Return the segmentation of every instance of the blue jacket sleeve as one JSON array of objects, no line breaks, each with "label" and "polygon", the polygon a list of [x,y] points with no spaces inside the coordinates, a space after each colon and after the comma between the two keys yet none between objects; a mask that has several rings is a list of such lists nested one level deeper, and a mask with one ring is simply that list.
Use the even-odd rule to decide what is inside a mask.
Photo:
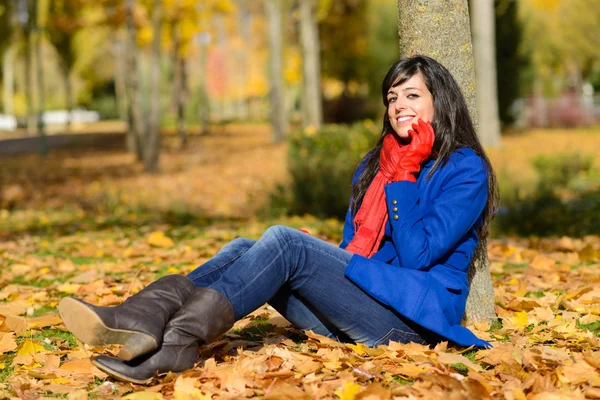
[{"label": "blue jacket sleeve", "polygon": [[[443,167],[448,171],[437,196],[425,210],[421,205],[417,183],[403,181],[389,183],[385,188],[386,200],[392,232],[392,238],[398,257],[400,266],[407,268],[425,270],[440,262],[478,222],[487,200],[487,179],[482,159],[476,156],[459,159],[454,165],[450,162]],[[437,173],[442,172],[439,168]]]}]

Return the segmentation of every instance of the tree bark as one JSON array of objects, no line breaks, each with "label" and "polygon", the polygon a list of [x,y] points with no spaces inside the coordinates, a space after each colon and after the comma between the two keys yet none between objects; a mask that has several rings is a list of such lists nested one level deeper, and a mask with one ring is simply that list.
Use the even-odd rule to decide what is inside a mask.
[{"label": "tree bark", "polygon": [[501,143],[496,72],[495,41],[495,31],[494,0],[477,0],[471,2],[472,7],[471,20],[475,61],[476,85],[476,94],[479,125],[479,134],[482,144],[487,147],[499,147]]},{"label": "tree bark", "polygon": [[73,102],[72,89],[70,77],[70,71],[65,67],[63,70],[63,75],[65,90],[66,99],[67,121],[66,127],[67,131],[70,130],[72,123],[72,116],[71,116],[73,109]]},{"label": "tree bark", "polygon": [[32,136],[35,129],[35,116],[33,102],[33,84],[32,69],[33,60],[31,47],[32,37],[32,31],[30,21],[25,28],[24,36],[25,68],[25,83],[26,119],[26,131],[28,136]]},{"label": "tree bark", "polygon": [[6,49],[3,55],[2,65],[3,71],[3,97],[4,113],[8,115],[14,115],[14,72],[15,50],[14,45],[9,45]]},{"label": "tree bark", "polygon": [[38,20],[39,11],[38,8],[40,3],[36,1],[33,6],[34,12],[32,15],[32,20],[34,24],[35,38],[36,68],[36,73],[38,88],[38,109],[36,121],[37,121],[37,130],[40,141],[40,149],[39,147],[40,154],[45,155],[48,153],[48,147],[45,129],[45,125],[43,117],[45,108],[44,73],[42,51],[42,31],[39,25]]},{"label": "tree bark", "polygon": [[142,147],[144,128],[144,122],[142,116],[141,94],[139,76],[138,51],[136,41],[136,26],[134,18],[134,10],[137,4],[136,0],[126,0],[125,4],[126,10],[126,21],[127,29],[126,52],[127,56],[126,65],[127,87],[127,111],[129,125],[126,140],[127,149],[131,152],[135,153],[138,161],[143,161],[143,156]]},{"label": "tree bark", "polygon": [[176,115],[176,126],[177,134],[180,140],[181,147],[186,146],[188,138],[185,128],[185,102],[187,87],[187,80],[185,64],[185,60],[181,55],[181,44],[179,27],[175,25],[172,27],[173,37],[173,56],[172,61],[174,72],[174,80],[173,84],[174,90],[173,98]]},{"label": "tree bark", "polygon": [[276,142],[283,140],[287,135],[288,127],[286,116],[284,90],[282,55],[283,50],[281,16],[281,0],[267,0],[265,4],[268,22],[269,41],[270,49],[270,70],[271,88],[270,92],[271,106],[271,113],[273,137],[273,141]]},{"label": "tree bark", "polygon": [[162,12],[162,0],[153,0],[152,7],[152,18],[153,38],[150,56],[149,89],[150,103],[148,119],[148,126],[144,143],[144,168],[146,172],[153,173],[158,172],[159,162],[160,138],[160,92],[161,36]]},{"label": "tree bark", "polygon": [[[398,0],[399,18],[398,17],[400,57],[407,57],[417,54],[427,55],[437,60],[449,70],[459,84],[464,94],[473,120],[477,130],[477,116],[474,63],[471,40],[468,6],[467,0],[448,1],[444,0]],[[486,240],[481,240],[475,252],[469,271],[470,293],[466,304],[465,321],[487,321],[491,323],[496,317],[493,290],[489,266]]]},{"label": "tree bark", "polygon": [[303,97],[304,105],[303,109],[305,113],[303,121],[305,127],[308,126],[320,127],[322,123],[322,110],[320,72],[320,51],[318,27],[315,14],[316,4],[314,0],[300,0],[300,14],[301,38],[303,53]]},{"label": "tree bark", "polygon": [[[122,38],[122,30],[119,33],[119,38],[115,43],[114,54],[116,59],[115,78],[115,89],[116,101],[119,113],[119,120],[128,122],[128,111],[126,81],[126,56],[127,58],[125,44]],[[129,148],[128,144],[127,150],[133,153],[134,151],[134,147]]]}]

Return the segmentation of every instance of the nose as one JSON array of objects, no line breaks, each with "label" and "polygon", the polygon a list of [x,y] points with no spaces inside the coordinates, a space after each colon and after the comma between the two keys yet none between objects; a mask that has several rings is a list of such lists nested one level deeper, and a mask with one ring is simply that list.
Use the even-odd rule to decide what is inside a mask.
[{"label": "nose", "polygon": [[397,98],[395,102],[394,103],[394,107],[396,111],[401,111],[405,109],[406,107],[406,105],[402,102],[401,98]]}]

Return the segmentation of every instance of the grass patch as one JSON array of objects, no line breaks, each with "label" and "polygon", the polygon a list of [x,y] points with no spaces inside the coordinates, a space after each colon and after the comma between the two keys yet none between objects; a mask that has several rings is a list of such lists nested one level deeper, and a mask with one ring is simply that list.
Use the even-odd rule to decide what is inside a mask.
[{"label": "grass patch", "polygon": [[269,323],[264,320],[258,318],[253,321],[253,324],[249,326],[242,329],[237,329],[233,331],[234,334],[239,336],[245,340],[255,340],[259,337],[264,336],[275,329],[275,325]]},{"label": "grass patch", "polygon": [[13,360],[16,355],[13,351],[0,355],[0,365],[5,365],[0,371],[0,383],[5,382],[8,377],[13,373],[14,369],[12,365]]},{"label": "grass patch", "polygon": [[451,367],[457,372],[464,376],[467,376],[469,371],[468,367],[462,363],[456,363],[451,365]]},{"label": "grass patch", "polygon": [[577,326],[583,329],[585,329],[591,331],[595,336],[600,337],[600,321],[597,321],[592,323],[586,324],[581,324],[578,320],[577,322]]},{"label": "grass patch", "polygon": [[44,305],[39,308],[35,310],[32,316],[33,317],[38,317],[46,314],[50,312],[53,312],[57,310],[56,307],[52,307],[47,305]]},{"label": "grass patch", "polygon": [[393,376],[392,381],[401,385],[412,385],[414,382],[414,380],[407,379],[400,376]]},{"label": "grass patch", "polygon": [[[57,350],[57,346],[55,342],[59,341],[64,344],[66,343],[69,348],[76,348],[78,345],[77,340],[73,334],[61,330],[55,329],[46,329],[31,336],[32,339],[35,339],[40,341],[46,350]],[[53,343],[47,343],[44,339],[50,339]]]},{"label": "grass patch", "polygon": [[545,296],[545,291],[536,291],[532,292],[527,292],[525,295],[525,297],[531,297],[540,298]]}]

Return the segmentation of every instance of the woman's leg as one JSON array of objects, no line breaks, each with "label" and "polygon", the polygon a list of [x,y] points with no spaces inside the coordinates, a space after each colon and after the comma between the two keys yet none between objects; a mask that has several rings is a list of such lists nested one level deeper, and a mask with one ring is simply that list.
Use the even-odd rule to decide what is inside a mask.
[{"label": "woman's leg", "polygon": [[391,309],[377,301],[344,276],[344,271],[353,255],[343,249],[291,228],[276,226],[268,229],[258,241],[222,274],[219,280],[209,286],[225,295],[232,304],[236,319],[240,319],[273,298],[281,288],[289,287],[292,294],[300,299],[320,316],[346,334],[352,340],[372,346],[386,340],[389,332],[400,332],[401,336],[392,336],[396,340],[424,342],[423,336],[426,332]]},{"label": "woman's leg", "polygon": [[[311,330],[318,334],[343,341],[348,341],[347,336],[322,317],[317,316],[314,310],[307,305],[303,301],[293,294],[290,288],[286,285],[279,290],[268,302],[272,306],[285,318],[300,330]],[[210,259],[187,275],[192,281],[196,287],[207,287],[218,280],[224,272],[251,248],[257,241],[245,238],[236,238],[229,243]]]},{"label": "woman's leg", "polygon": [[193,282],[196,287],[206,287],[217,281],[226,269],[250,249],[257,241],[245,238],[236,238],[230,242],[225,246],[216,254],[203,264],[192,271],[187,276]]}]

